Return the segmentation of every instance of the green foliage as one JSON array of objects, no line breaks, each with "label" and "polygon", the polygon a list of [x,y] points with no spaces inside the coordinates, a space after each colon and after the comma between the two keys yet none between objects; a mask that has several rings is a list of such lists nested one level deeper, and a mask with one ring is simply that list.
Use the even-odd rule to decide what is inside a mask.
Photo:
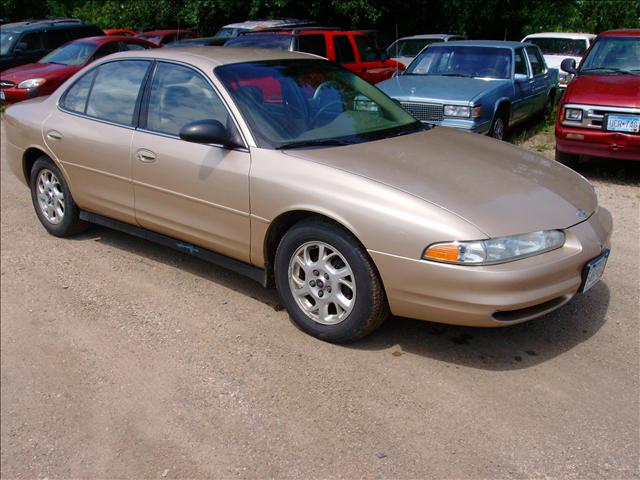
[{"label": "green foliage", "polygon": [[307,1],[301,0],[0,0],[2,11],[1,16],[7,21],[38,17],[71,15],[91,21],[104,28],[131,28],[139,30],[176,27],[190,28],[204,35],[211,35],[223,24],[252,18],[291,17],[316,19],[324,24],[338,25],[349,28],[373,28],[394,33],[397,27],[400,35],[433,32],[462,33],[471,38],[500,38],[519,39],[529,33],[540,31],[576,31],[595,32],[615,28],[640,28],[640,2],[636,0],[314,0]]}]

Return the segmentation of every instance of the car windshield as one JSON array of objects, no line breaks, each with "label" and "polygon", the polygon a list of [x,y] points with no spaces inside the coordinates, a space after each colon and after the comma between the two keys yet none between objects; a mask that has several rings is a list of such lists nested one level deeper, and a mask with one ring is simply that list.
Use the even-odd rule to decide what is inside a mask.
[{"label": "car windshield", "polygon": [[444,41],[441,39],[428,38],[424,39],[413,39],[399,40],[387,48],[387,54],[391,57],[414,57],[426,46],[432,43],[438,43]]},{"label": "car windshield", "polygon": [[225,43],[225,46],[230,47],[257,48],[262,48],[288,51],[291,47],[292,39],[291,35],[278,35],[256,34],[254,35],[242,35],[231,39]]},{"label": "car windshield", "polygon": [[333,63],[317,60],[280,60],[232,64],[216,67],[215,73],[234,100],[250,127],[258,145],[267,148],[296,148],[360,143],[418,131],[426,128],[378,89],[354,74]]},{"label": "car windshield", "polygon": [[580,69],[580,73],[618,73],[625,72],[636,73],[640,72],[640,37],[610,36],[612,37],[602,37],[596,41],[582,65]]},{"label": "car windshield", "polygon": [[543,54],[548,55],[560,55],[581,57],[588,47],[588,41],[583,39],[558,38],[554,37],[542,37],[538,38],[530,38],[525,41],[531,43],[539,47]]},{"label": "car windshield", "polygon": [[446,45],[434,44],[422,51],[407,68],[405,74],[422,75],[454,76],[484,78],[508,79],[511,75],[511,51],[506,48]]},{"label": "car windshield", "polygon": [[18,33],[10,31],[0,31],[0,55],[7,55],[11,49],[12,46],[15,42],[18,36]]},{"label": "car windshield", "polygon": [[91,43],[81,42],[72,42],[55,50],[47,55],[40,59],[38,63],[57,64],[72,66],[79,66],[85,64],[97,48],[97,45]]}]

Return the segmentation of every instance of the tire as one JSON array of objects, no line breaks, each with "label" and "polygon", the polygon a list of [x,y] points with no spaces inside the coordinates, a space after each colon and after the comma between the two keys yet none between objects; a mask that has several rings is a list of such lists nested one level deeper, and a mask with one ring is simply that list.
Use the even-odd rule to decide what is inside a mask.
[{"label": "tire", "polygon": [[542,111],[542,116],[545,118],[549,116],[553,110],[554,105],[555,95],[551,92],[550,92],[547,97],[545,104]]},{"label": "tire", "polygon": [[47,156],[42,156],[35,161],[30,174],[30,186],[32,202],[37,216],[44,228],[51,234],[58,237],[65,237],[79,233],[86,229],[87,224],[79,218],[79,210],[73,199],[70,191],[62,174],[56,165]]},{"label": "tire", "polygon": [[276,250],[275,267],[275,282],[282,302],[297,326],[314,337],[333,343],[353,342],[369,334],[379,327],[389,315],[389,308],[382,283],[372,261],[357,240],[348,232],[328,221],[316,220],[305,220],[293,226],[284,236]]},{"label": "tire", "polygon": [[573,169],[578,163],[580,158],[579,155],[570,154],[561,152],[556,148],[555,153],[555,160]]},{"label": "tire", "polygon": [[507,116],[504,111],[499,110],[495,115],[490,128],[489,132],[489,136],[498,140],[504,140],[506,136],[507,128]]}]

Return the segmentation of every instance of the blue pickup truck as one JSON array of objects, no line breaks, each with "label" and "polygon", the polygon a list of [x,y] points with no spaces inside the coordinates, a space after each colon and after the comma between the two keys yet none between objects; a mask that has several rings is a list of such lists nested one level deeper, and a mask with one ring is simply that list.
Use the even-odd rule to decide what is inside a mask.
[{"label": "blue pickup truck", "polygon": [[533,44],[503,41],[473,41],[469,40],[432,44],[419,53],[404,72],[377,85],[382,90],[397,101],[418,120],[427,123],[464,129],[503,139],[508,129],[515,124],[537,114],[551,112],[558,89],[558,70],[548,68],[538,47]]}]

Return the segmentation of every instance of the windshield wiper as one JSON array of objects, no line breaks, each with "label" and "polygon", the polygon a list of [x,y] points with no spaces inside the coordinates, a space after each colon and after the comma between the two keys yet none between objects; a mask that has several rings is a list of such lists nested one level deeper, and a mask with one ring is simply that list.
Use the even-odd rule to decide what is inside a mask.
[{"label": "windshield wiper", "polygon": [[631,70],[626,70],[613,67],[594,67],[592,68],[584,69],[579,73],[586,73],[594,71],[610,71],[616,73],[634,75],[638,75],[638,74]]},{"label": "windshield wiper", "polygon": [[468,78],[473,76],[471,75],[460,73],[441,73],[440,76],[449,76],[462,77],[466,77]]},{"label": "windshield wiper", "polygon": [[351,145],[354,143],[343,140],[335,139],[321,139],[319,140],[310,140],[294,142],[285,143],[280,145],[276,147],[276,150],[292,149],[301,148],[315,147],[334,146],[340,146]]}]

